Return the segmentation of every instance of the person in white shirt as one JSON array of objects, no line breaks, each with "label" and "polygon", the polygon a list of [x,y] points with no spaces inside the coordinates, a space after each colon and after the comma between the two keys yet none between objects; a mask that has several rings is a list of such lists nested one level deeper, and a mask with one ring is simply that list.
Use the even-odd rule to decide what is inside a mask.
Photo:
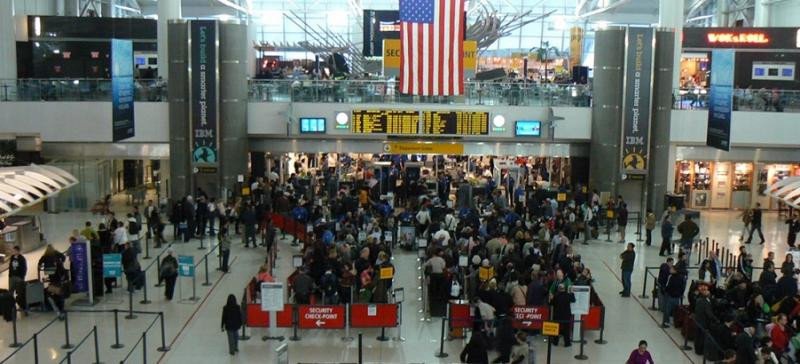
[{"label": "person in white shirt", "polygon": [[442,226],[433,236],[433,240],[443,246],[448,246],[449,242],[451,238],[450,233]]},{"label": "person in white shirt", "polygon": [[127,230],[122,222],[118,222],[116,228],[113,232],[113,241],[116,246],[120,247],[124,245],[124,244],[128,242],[128,237]]}]

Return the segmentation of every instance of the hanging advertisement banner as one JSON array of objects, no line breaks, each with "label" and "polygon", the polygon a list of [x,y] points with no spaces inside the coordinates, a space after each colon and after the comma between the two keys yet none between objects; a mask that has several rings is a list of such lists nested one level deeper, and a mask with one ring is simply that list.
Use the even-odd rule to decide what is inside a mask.
[{"label": "hanging advertisement banner", "polygon": [[652,28],[641,28],[631,27],[627,29],[626,46],[622,131],[622,173],[629,175],[643,175],[647,173],[649,153],[649,133],[651,117],[651,108],[654,32]]},{"label": "hanging advertisement banner", "polygon": [[712,51],[711,66],[711,83],[709,95],[708,120],[706,145],[715,148],[727,151],[730,151],[730,131],[731,119],[733,108],[733,82],[735,51],[721,49]]},{"label": "hanging advertisement banner", "polygon": [[218,120],[219,107],[217,70],[218,64],[218,39],[217,22],[213,20],[192,20],[190,24],[189,36],[191,45],[189,66],[190,86],[190,112],[191,138],[190,149],[193,167],[216,167],[218,162],[218,133],[219,129]]},{"label": "hanging advertisement banner", "polygon": [[135,136],[134,113],[133,105],[134,101],[133,62],[132,40],[115,39],[111,39],[111,76],[113,137],[111,141],[115,142]]},{"label": "hanging advertisement banner", "polygon": [[89,267],[88,244],[84,239],[71,243],[69,251],[70,269],[72,272],[72,286],[73,292],[89,292]]}]

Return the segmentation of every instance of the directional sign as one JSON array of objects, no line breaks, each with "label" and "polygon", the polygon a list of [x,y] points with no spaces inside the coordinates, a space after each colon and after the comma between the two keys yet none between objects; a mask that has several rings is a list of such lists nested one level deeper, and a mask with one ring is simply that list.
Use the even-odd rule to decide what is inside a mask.
[{"label": "directional sign", "polygon": [[321,306],[301,305],[299,308],[299,329],[343,329],[345,326],[345,306]]},{"label": "directional sign", "polygon": [[122,276],[121,254],[103,254],[103,278],[118,278]]},{"label": "directional sign", "polygon": [[512,311],[513,317],[512,326],[517,329],[541,329],[543,320],[549,319],[549,308],[546,306],[513,306]]}]

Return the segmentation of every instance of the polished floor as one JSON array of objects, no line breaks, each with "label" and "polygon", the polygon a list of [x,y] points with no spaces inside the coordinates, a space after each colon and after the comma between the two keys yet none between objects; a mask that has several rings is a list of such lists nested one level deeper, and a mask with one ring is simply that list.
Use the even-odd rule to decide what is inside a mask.
[{"label": "polished floor", "polygon": [[[220,331],[221,308],[230,292],[240,297],[245,283],[255,272],[266,254],[262,249],[246,249],[236,241],[231,256],[233,263],[231,273],[223,275],[218,271],[216,252],[209,255],[209,285],[203,285],[205,280],[203,263],[197,268],[196,301],[180,300],[192,296],[192,280],[183,278],[176,289],[176,300],[166,301],[160,288],[153,287],[156,275],[155,265],[147,271],[149,304],[140,304],[143,292],[137,291],[133,298],[134,311],[164,312],[165,321],[164,342],[172,349],[167,352],[156,351],[162,346],[159,316],[140,312],[135,319],[125,319],[129,303],[127,294],[120,290],[91,307],[71,305],[69,309],[105,311],[100,313],[73,312],[69,316],[69,338],[71,345],[87,339],[72,355],[73,363],[89,363],[94,361],[94,339],[88,332],[97,326],[100,360],[106,363],[118,363],[127,356],[128,363],[215,363],[276,362],[275,349],[283,343],[259,339],[269,331],[265,329],[247,330],[252,339],[240,343],[240,351],[235,357],[228,354],[225,334]],[[587,363],[621,363],[642,338],[647,340],[655,361],[661,363],[699,363],[703,361],[692,352],[679,350],[682,340],[677,329],[663,329],[658,326],[660,316],[649,308],[651,300],[640,298],[644,267],[660,265],[657,247],[645,247],[643,242],[637,242],[636,270],[633,277],[634,297],[620,298],[619,254],[623,249],[623,244],[606,242],[605,235],[589,244],[574,246],[596,279],[595,288],[606,307],[604,346],[596,344],[597,332],[588,332],[584,352],[588,357]],[[395,285],[404,287],[406,293],[402,313],[402,333],[395,329],[388,330],[387,335],[393,338],[401,334],[405,341],[376,341],[379,330],[363,330],[363,361],[381,363],[455,363],[466,341],[458,339],[444,342],[444,351],[450,355],[442,359],[433,355],[439,350],[441,321],[421,321],[415,254],[400,252],[395,259],[397,273]],[[358,362],[358,341],[343,341],[344,330],[299,330],[300,341],[286,341],[290,363]],[[36,333],[39,363],[60,363],[66,359],[64,322],[58,321],[41,331],[55,316],[51,313],[32,312],[29,316],[18,319],[18,342],[28,341]],[[709,236],[731,249],[738,250],[741,225],[736,212],[704,211],[699,222],[703,236]],[[71,230],[88,219],[96,222],[98,218],[87,213],[68,212],[59,214],[42,214],[46,238],[60,249],[67,247],[66,238]],[[766,213],[764,227],[767,243],[763,245],[754,244],[747,246],[758,264],[770,249],[780,258],[785,252],[785,226],[775,213]],[[290,271],[291,255],[297,250],[281,240],[277,277],[284,280]],[[576,363],[580,345],[569,348],[553,347],[552,363]],[[192,254],[198,263],[208,249],[199,249],[200,241],[194,240],[186,244],[174,244],[177,254]],[[14,349],[8,347],[13,340],[11,323],[2,322],[4,327],[0,336],[0,358],[6,358]],[[6,363],[34,363],[34,349],[32,340]],[[546,363],[547,345],[541,340],[536,340],[537,363]],[[119,340],[125,347],[116,350],[110,347],[115,341],[114,309],[118,309]],[[26,254],[29,262],[36,262],[41,252]],[[146,360],[142,348],[142,332],[152,325],[145,336]],[[290,329],[278,329],[276,334],[291,336]],[[0,277],[0,288],[8,284],[4,272]],[[634,228],[627,240],[637,241]],[[147,267],[154,259],[142,260],[142,266]],[[36,278],[31,269],[28,279]],[[155,256],[160,251],[151,250],[150,255]]]}]

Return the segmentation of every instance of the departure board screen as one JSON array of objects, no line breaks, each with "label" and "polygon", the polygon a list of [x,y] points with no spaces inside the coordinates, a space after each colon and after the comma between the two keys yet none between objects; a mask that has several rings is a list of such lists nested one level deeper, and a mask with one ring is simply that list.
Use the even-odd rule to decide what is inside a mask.
[{"label": "departure board screen", "polygon": [[352,115],[351,131],[354,133],[363,134],[381,133],[390,134],[417,134],[419,126],[419,113],[416,111],[392,110],[353,110]]},{"label": "departure board screen", "polygon": [[434,111],[423,111],[424,134],[437,135],[488,135],[489,130],[489,112],[457,111],[444,112]]}]

